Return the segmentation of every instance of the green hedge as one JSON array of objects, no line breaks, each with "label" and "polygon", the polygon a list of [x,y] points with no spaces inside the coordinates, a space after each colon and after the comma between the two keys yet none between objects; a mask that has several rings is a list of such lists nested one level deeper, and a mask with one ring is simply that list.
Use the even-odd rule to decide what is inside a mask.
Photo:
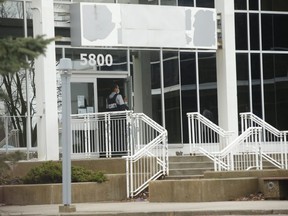
[{"label": "green hedge", "polygon": [[[62,183],[62,163],[60,162],[56,162],[49,161],[45,162],[41,165],[31,169],[27,174],[26,176],[22,178],[24,184],[35,184],[56,183]],[[107,180],[106,176],[101,172],[99,171],[97,172],[86,169],[82,167],[74,166],[72,166],[71,175],[71,181],[74,182],[99,182],[99,183],[103,182]]]}]

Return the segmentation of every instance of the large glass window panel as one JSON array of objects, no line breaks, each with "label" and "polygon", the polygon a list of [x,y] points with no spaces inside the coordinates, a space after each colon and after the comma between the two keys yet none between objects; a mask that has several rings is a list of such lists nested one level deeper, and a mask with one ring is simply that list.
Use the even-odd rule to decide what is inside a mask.
[{"label": "large glass window panel", "polygon": [[277,122],[276,103],[276,95],[275,82],[274,63],[275,59],[273,54],[263,54],[263,69],[264,87],[265,107],[265,112],[266,116],[265,117],[265,121],[272,125],[276,126]]},{"label": "large glass window panel", "polygon": [[234,6],[235,10],[246,10],[247,8],[247,1],[245,0],[234,0]]},{"label": "large glass window panel", "polygon": [[125,50],[110,50],[100,49],[102,50],[96,49],[65,49],[65,57],[67,58],[71,58],[73,62],[73,65],[74,69],[79,70],[85,70],[106,71],[128,71],[127,51]]},{"label": "large glass window panel", "polygon": [[236,56],[237,79],[237,86],[238,106],[238,111],[239,113],[244,112],[249,112],[250,110],[250,105],[249,86],[249,71],[248,58],[248,54],[244,53],[238,53]]},{"label": "large glass window panel", "polygon": [[193,7],[194,5],[194,0],[178,0],[178,6],[188,6]]},{"label": "large glass window panel", "polygon": [[273,14],[262,14],[262,34],[263,50],[288,50],[288,39],[287,41],[288,35],[287,27],[288,19],[288,15],[283,15],[277,14],[271,15]]},{"label": "large glass window panel", "polygon": [[287,72],[288,68],[287,63],[288,59],[288,55],[282,54],[263,54],[263,67],[264,85],[265,107],[265,120],[280,130],[288,130],[288,124],[287,120],[288,116],[287,112],[288,108],[288,97],[287,99],[288,91],[288,85]]},{"label": "large glass window panel", "polygon": [[208,118],[213,122],[217,124],[218,124],[218,116],[217,95],[217,80],[216,75],[217,77],[216,70],[216,54],[214,53],[199,53],[198,56],[199,83],[200,97],[200,111],[202,115],[204,110],[208,110],[210,114]]},{"label": "large glass window panel", "polygon": [[250,46],[251,50],[259,50],[259,15],[257,14],[250,14]]},{"label": "large glass window panel", "polygon": [[197,112],[197,99],[196,72],[196,68],[195,53],[189,53],[181,52],[180,55],[180,59],[181,81],[181,92],[182,110],[183,132],[183,143],[189,143],[188,128],[188,124],[187,113],[192,112]]},{"label": "large glass window panel", "polygon": [[248,45],[247,28],[247,14],[243,13],[235,13],[235,31],[236,45],[236,49],[239,50],[246,50],[248,49]]},{"label": "large glass window panel", "polygon": [[165,122],[166,128],[168,132],[168,139],[169,143],[181,143],[181,132],[182,124],[181,126],[180,103],[180,94],[179,71],[179,63],[178,52],[168,51],[163,51],[163,61],[164,83],[164,89],[165,95],[164,93],[165,105]]},{"label": "large glass window panel", "polygon": [[287,98],[288,92],[288,81],[287,76],[288,66],[287,64],[288,60],[288,56],[287,54],[285,55],[275,55],[274,65],[275,71],[276,91],[276,99],[277,103],[276,105],[277,121],[277,125],[276,125],[279,130],[287,130],[288,128],[288,120],[287,122],[288,116],[288,111],[287,113],[288,107],[288,96]]},{"label": "large glass window panel", "polygon": [[24,30],[23,9],[23,2],[16,2],[8,1],[1,4],[0,5],[0,37],[5,37],[9,36],[14,37],[24,37]]},{"label": "large glass window panel", "polygon": [[249,0],[249,10],[258,10],[259,6],[258,5],[258,0]]},{"label": "large glass window panel", "polygon": [[288,1],[286,0],[261,0],[261,10],[270,11],[288,11]]},{"label": "large glass window panel", "polygon": [[214,8],[214,0],[196,0],[196,7],[203,7],[210,8]]},{"label": "large glass window panel", "polygon": [[261,89],[261,85],[260,66],[260,54],[251,54],[251,68],[252,86],[252,99],[253,109],[253,113],[259,117],[262,118],[262,108]]},{"label": "large glass window panel", "polygon": [[161,5],[175,5],[173,6],[177,5],[177,0],[161,0]]},{"label": "large glass window panel", "polygon": [[150,59],[151,81],[151,85],[152,105],[152,119],[161,125],[163,125],[162,120],[162,111],[161,92],[162,94],[161,87],[161,81],[160,56],[160,52],[158,51],[150,51]]}]

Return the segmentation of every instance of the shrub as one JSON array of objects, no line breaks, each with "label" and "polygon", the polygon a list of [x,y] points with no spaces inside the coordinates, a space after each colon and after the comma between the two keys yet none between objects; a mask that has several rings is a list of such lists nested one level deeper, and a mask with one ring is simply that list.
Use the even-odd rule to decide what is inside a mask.
[{"label": "shrub", "polygon": [[17,161],[25,159],[25,153],[18,151],[14,151],[16,152],[2,153],[0,155],[0,185],[8,184],[21,183],[21,182],[20,178],[16,177],[12,178],[11,177],[9,174],[10,168],[9,164],[12,165],[16,163]]},{"label": "shrub", "polygon": [[[57,162],[47,161],[49,162],[45,162],[41,165],[31,169],[23,179],[23,182],[27,184],[35,184],[56,183],[61,183],[62,181],[62,163],[58,162]],[[74,182],[103,182],[107,180],[105,175],[101,172],[95,172],[81,167],[73,166],[72,165],[71,177],[71,181]]]}]

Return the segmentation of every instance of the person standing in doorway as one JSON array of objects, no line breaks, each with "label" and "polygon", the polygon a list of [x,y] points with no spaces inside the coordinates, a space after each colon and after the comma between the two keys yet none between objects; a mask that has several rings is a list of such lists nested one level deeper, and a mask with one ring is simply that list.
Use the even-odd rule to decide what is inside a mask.
[{"label": "person standing in doorway", "polygon": [[110,95],[108,96],[107,101],[107,110],[110,111],[122,111],[127,110],[129,109],[127,105],[127,101],[125,98],[123,101],[123,98],[121,94],[120,95],[120,90],[118,84],[113,84],[112,89],[112,91]]}]

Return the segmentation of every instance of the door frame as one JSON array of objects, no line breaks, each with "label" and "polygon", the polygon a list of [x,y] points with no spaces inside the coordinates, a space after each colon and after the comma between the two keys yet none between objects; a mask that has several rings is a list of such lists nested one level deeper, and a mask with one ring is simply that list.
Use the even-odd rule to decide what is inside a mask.
[{"label": "door frame", "polygon": [[83,73],[83,71],[73,71],[72,75],[71,76],[71,83],[80,83],[78,82],[87,83],[93,83],[94,95],[94,112],[98,112],[98,92],[97,79],[101,78],[106,79],[127,79],[129,76],[129,74],[130,73],[121,71],[122,72],[114,72],[110,73],[106,71],[100,73],[98,70],[96,74],[95,71],[92,75],[92,73]]}]

